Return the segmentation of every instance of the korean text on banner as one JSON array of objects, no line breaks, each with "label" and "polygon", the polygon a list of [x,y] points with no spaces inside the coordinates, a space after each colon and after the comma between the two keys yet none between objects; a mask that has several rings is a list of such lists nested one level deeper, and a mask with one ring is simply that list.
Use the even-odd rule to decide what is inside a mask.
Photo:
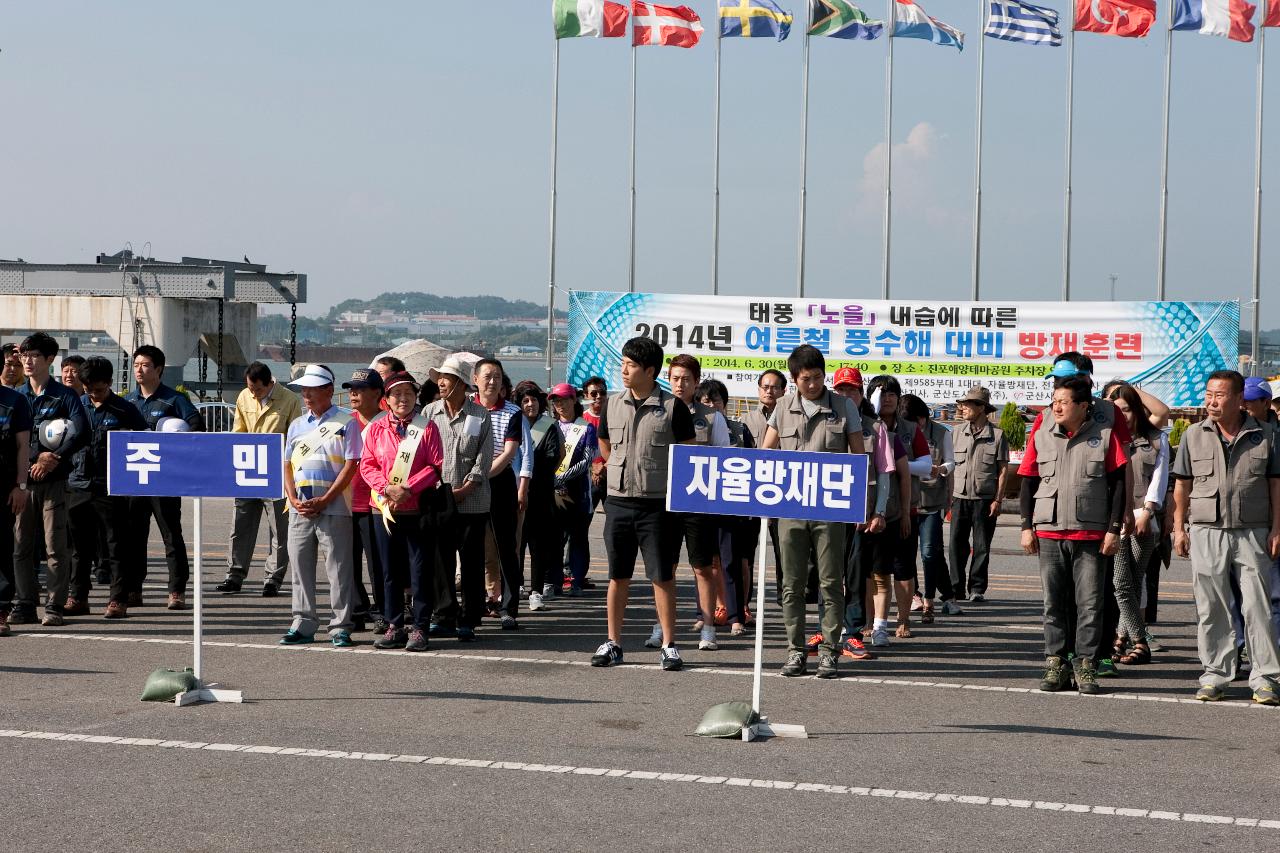
[{"label": "korean text on banner", "polygon": [[145,496],[172,496],[210,498],[279,499],[283,497],[283,436],[278,434],[222,433],[173,433],[117,431],[108,435],[108,492],[112,495]]},{"label": "korean text on banner", "polygon": [[868,460],[865,455],[684,445],[674,445],[669,458],[667,510],[676,512],[855,523],[865,522]]}]

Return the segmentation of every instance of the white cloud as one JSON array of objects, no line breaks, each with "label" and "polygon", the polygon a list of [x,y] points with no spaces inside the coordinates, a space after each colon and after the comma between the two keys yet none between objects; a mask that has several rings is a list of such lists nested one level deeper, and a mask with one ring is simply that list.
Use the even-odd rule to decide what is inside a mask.
[{"label": "white cloud", "polygon": [[[905,140],[893,145],[893,199],[895,211],[906,210],[919,211],[930,224],[948,224],[957,214],[942,204],[937,192],[941,168],[937,162],[939,131],[930,122],[920,122],[911,128]],[[861,220],[882,220],[885,185],[885,144],[881,141],[865,155],[855,214]]]}]

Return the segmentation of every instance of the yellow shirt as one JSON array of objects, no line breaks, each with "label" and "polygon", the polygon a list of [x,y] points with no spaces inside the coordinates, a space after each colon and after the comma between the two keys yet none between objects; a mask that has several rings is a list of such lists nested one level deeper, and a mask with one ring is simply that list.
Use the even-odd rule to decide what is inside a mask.
[{"label": "yellow shirt", "polygon": [[276,381],[270,390],[264,403],[260,403],[247,387],[239,393],[235,406],[233,432],[274,433],[287,434],[290,423],[302,415],[301,401],[298,395]]}]

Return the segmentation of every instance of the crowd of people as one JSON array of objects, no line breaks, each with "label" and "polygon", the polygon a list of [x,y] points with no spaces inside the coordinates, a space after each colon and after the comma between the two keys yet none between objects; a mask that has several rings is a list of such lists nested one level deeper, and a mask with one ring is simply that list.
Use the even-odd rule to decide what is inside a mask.
[{"label": "crowd of people", "polygon": [[[519,630],[522,601],[532,613],[593,588],[588,530],[600,510],[608,566],[607,635],[590,659],[599,668],[623,663],[623,622],[638,559],[653,590],[655,616],[648,640],[665,671],[681,669],[676,576],[683,559],[692,570],[698,650],[710,653],[752,623],[751,594],[761,519],[671,512],[666,509],[670,446],[678,443],[868,455],[867,518],[859,522],[765,521],[788,644],[780,674],[836,676],[842,660],[861,662],[925,624],[987,601],[992,540],[1010,488],[1010,448],[985,387],[975,386],[955,402],[956,423],[948,427],[890,374],[865,380],[855,367],[836,369],[830,387],[823,353],[805,344],[758,377],[758,400],[740,420],[730,417],[728,390],[687,353],[669,357],[649,338],[633,338],[622,348],[621,389],[610,395],[605,377],[545,389],[528,380],[513,387],[499,360],[451,357],[419,378],[389,355],[341,380],[325,365],[309,364],[284,384],[262,362],[249,365],[235,407],[234,430],[285,436],[284,499],[236,501],[223,595],[245,592],[262,520],[268,527],[261,596],[275,597],[290,583],[292,618],[281,645],[313,644],[323,624],[316,583],[321,561],[328,584],[327,640],[349,648],[353,633],[372,630],[375,649],[427,650],[432,637],[473,643],[485,618],[502,631]],[[1091,360],[1075,352],[1061,354],[1051,368],[1052,397],[1031,426],[1018,471],[1021,547],[1038,558],[1044,597],[1045,668],[1039,689],[1098,693],[1100,680],[1151,661],[1160,569],[1174,553],[1191,558],[1202,701],[1222,700],[1231,681],[1247,676],[1254,702],[1280,705],[1280,426],[1268,383],[1229,370],[1212,373],[1205,389],[1205,419],[1187,428],[1176,451],[1169,445],[1169,407],[1134,385],[1111,381],[1096,398]],[[122,619],[142,603],[151,520],[160,529],[168,570],[166,607],[183,610],[190,577],[180,498],[112,496],[107,489],[107,435],[114,430],[204,430],[204,420],[187,396],[163,383],[165,353],[146,345],[132,353],[133,392],[120,398],[110,360],[66,356],[55,379],[58,341],[38,332],[5,349],[0,391],[0,580],[0,637],[22,624],[63,625],[67,617],[88,616],[92,583],[109,587],[103,618]],[[41,559],[47,568],[43,596],[36,569]]]}]

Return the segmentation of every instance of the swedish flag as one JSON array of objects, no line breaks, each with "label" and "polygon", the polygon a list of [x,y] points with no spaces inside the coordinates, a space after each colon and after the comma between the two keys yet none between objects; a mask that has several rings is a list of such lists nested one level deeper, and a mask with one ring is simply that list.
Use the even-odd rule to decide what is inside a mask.
[{"label": "swedish flag", "polygon": [[793,18],[791,13],[783,10],[770,0],[718,0],[721,37],[776,37],[778,41],[784,40],[789,33]]}]

